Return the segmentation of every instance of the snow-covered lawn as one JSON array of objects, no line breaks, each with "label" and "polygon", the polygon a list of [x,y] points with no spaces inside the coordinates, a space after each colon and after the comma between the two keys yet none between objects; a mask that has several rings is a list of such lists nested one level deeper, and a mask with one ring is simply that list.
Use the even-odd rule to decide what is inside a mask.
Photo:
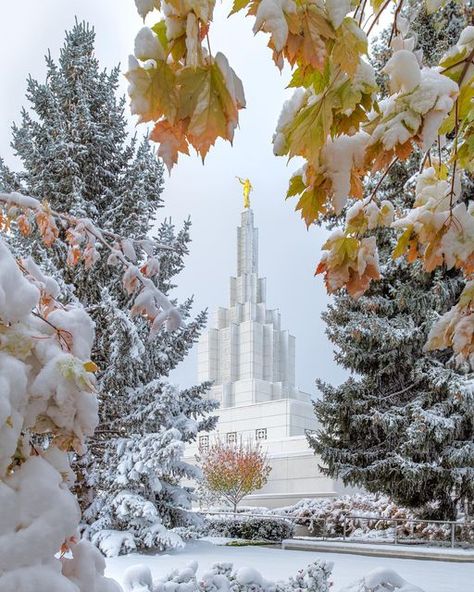
[{"label": "snow-covered lawn", "polygon": [[426,592],[469,592],[474,589],[474,564],[418,560],[369,557],[341,554],[286,550],[251,546],[245,547],[218,546],[206,541],[198,541],[187,544],[183,550],[153,555],[131,555],[107,559],[107,575],[121,581],[124,572],[129,566],[141,563],[149,566],[154,577],[162,576],[175,568],[182,568],[193,560],[197,560],[199,564],[198,574],[201,574],[217,562],[233,562],[235,567],[249,566],[258,569],[266,579],[273,580],[286,579],[308,564],[319,558],[334,562],[333,578],[334,592],[338,592],[341,587],[353,582],[378,567],[392,568],[408,581],[420,587]]}]

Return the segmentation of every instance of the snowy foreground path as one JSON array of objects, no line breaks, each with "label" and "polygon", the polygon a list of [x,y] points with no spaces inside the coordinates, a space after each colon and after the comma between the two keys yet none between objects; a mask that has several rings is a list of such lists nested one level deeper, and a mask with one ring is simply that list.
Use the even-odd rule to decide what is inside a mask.
[{"label": "snowy foreground path", "polygon": [[247,566],[257,568],[266,579],[273,580],[287,579],[299,569],[319,558],[334,562],[332,579],[334,583],[334,592],[338,592],[341,587],[353,582],[377,567],[392,568],[408,581],[420,587],[426,592],[469,592],[474,589],[474,564],[419,560],[370,557],[342,554],[286,550],[275,548],[249,547],[234,547],[218,546],[205,541],[196,541],[188,544],[184,549],[156,555],[140,555],[136,554],[120,557],[107,559],[106,575],[121,581],[124,572],[129,566],[141,563],[149,566],[154,577],[160,577],[174,569],[183,567],[193,560],[199,561],[199,575],[217,562],[232,562],[236,568]]}]

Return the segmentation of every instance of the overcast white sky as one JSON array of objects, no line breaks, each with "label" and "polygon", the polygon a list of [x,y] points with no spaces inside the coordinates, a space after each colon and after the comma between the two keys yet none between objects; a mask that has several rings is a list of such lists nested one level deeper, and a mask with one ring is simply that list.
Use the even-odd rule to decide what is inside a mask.
[{"label": "overcast white sky", "polygon": [[[314,381],[316,377],[339,383],[346,373],[334,363],[331,344],[327,341],[320,316],[328,301],[321,277],[314,278],[313,273],[326,234],[316,226],[308,231],[294,210],[294,200],[284,201],[288,178],[299,163],[272,156],[271,138],[282,103],[290,95],[284,89],[289,79],[288,72],[280,74],[271,60],[271,53],[262,34],[254,37],[251,31],[253,20],[239,15],[226,19],[230,5],[228,1],[216,7],[215,21],[210,33],[213,52],[223,51],[244,83],[248,108],[241,113],[241,123],[233,147],[220,141],[208,156],[203,167],[198,156],[183,157],[167,179],[163,196],[166,204],[163,214],[173,218],[177,224],[190,214],[193,223],[191,252],[186,269],[180,277],[178,295],[195,294],[196,309],[207,308],[211,312],[228,302],[229,276],[235,273],[236,263],[235,249],[236,231],[242,206],[241,188],[234,176],[249,177],[253,184],[252,205],[260,235],[260,275],[267,277],[268,306],[279,308],[282,314],[282,324],[296,336],[296,370],[298,385],[308,392],[315,393]],[[0,0],[1,10],[0,43],[1,52],[0,75],[2,90],[0,97],[0,155],[13,167],[18,166],[9,147],[11,122],[19,120],[21,107],[27,105],[24,96],[27,75],[43,80],[45,75],[44,54],[49,50],[56,59],[64,37],[64,31],[73,25],[75,16],[90,22],[97,29],[96,51],[102,66],[110,68],[120,62],[126,66],[136,33],[142,25],[132,0],[27,0],[15,3]],[[196,380],[196,356],[194,351],[174,374],[173,379],[184,386]],[[126,91],[126,81],[122,80],[122,93]]]}]

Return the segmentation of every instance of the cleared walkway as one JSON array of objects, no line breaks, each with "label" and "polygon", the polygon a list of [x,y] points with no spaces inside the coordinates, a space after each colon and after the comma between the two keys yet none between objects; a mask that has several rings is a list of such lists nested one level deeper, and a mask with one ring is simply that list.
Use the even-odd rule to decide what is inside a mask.
[{"label": "cleared walkway", "polygon": [[413,559],[420,559],[440,561],[463,562],[469,562],[474,563],[474,548],[469,550],[422,546],[402,545],[404,544],[393,545],[382,543],[377,544],[360,542],[324,541],[311,538],[295,538],[282,540],[282,548],[284,549],[331,553],[351,554],[378,557],[387,557]]}]

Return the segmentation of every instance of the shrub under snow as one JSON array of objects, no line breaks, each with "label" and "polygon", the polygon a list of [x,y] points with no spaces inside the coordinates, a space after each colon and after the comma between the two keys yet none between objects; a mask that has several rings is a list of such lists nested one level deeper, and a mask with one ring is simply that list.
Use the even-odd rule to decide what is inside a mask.
[{"label": "shrub under snow", "polygon": [[423,592],[420,588],[411,584],[402,578],[394,571],[390,569],[379,568],[371,572],[359,580],[348,586],[343,588],[340,592]]},{"label": "shrub under snow", "polygon": [[[397,519],[397,533],[399,537],[440,541],[449,541],[451,537],[451,526],[428,521],[417,523],[409,522],[418,518],[414,513],[407,509],[399,506],[386,496],[379,496],[372,494],[356,494],[349,496],[342,496],[337,498],[311,499],[304,499],[292,506],[274,510],[271,512],[293,517],[296,523],[306,526],[314,536],[344,536],[344,521],[346,536],[364,536],[376,533],[392,537],[396,524],[390,520]],[[474,541],[474,528],[470,525],[466,526],[460,521],[456,528],[456,540],[467,541]]]},{"label": "shrub under snow", "polygon": [[292,536],[294,531],[293,523],[289,520],[279,517],[267,516],[256,517],[243,514],[237,515],[222,515],[214,516],[210,515],[206,516],[207,527],[207,531],[210,535],[251,540],[281,541]]},{"label": "shrub under snow", "polygon": [[124,577],[124,584],[126,592],[267,592],[302,592],[329,592],[330,586],[329,577],[332,570],[332,563],[318,560],[300,571],[286,582],[272,582],[265,580],[261,574],[254,568],[243,567],[235,570],[231,563],[217,563],[207,572],[198,579],[197,574],[198,564],[194,561],[182,570],[175,570],[162,579],[158,579],[153,581],[150,570],[146,565],[132,567],[127,570]]},{"label": "shrub under snow", "polygon": [[[333,563],[317,560],[286,581],[276,582],[267,581],[256,569],[244,567],[234,570],[232,563],[217,563],[199,578],[197,576],[198,564],[194,561],[183,569],[175,570],[163,578],[153,580],[149,567],[145,565],[133,566],[126,571],[124,578],[125,592],[329,592],[333,585],[329,580],[332,571]],[[420,588],[409,583],[391,569],[376,569],[364,577],[339,591],[342,592],[423,592]]]}]

